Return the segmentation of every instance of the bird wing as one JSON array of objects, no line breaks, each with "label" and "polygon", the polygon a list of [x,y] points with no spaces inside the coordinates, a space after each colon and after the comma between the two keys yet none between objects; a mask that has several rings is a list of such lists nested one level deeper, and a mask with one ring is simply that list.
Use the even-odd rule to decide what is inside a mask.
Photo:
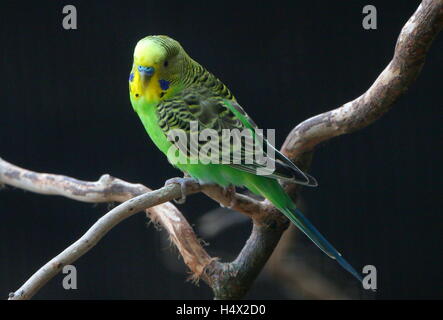
[{"label": "bird wing", "polygon": [[[160,127],[168,138],[188,159],[198,159],[198,163],[221,163],[257,175],[263,175],[271,178],[289,181],[310,186],[316,186],[317,182],[314,178],[303,172],[286,157],[271,145],[253,121],[236,101],[222,98],[212,94],[205,88],[188,88],[173,98],[165,100],[158,105],[157,112]],[[175,139],[174,137],[186,135],[186,139]],[[216,133],[219,139],[215,139],[211,133]]]}]

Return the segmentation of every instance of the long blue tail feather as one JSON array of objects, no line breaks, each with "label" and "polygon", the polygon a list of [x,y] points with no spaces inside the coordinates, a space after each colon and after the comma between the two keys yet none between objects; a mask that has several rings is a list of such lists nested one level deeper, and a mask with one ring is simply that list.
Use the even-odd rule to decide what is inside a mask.
[{"label": "long blue tail feather", "polygon": [[324,252],[331,258],[336,260],[341,266],[355,277],[360,283],[363,280],[362,275],[355,270],[312,224],[303,214],[299,209],[297,209],[295,204],[276,180],[268,179],[263,179],[259,181],[254,181],[246,186],[253,192],[262,195],[274,204],[279,210],[283,214],[304,233]]},{"label": "long blue tail feather", "polygon": [[329,242],[314,226],[303,214],[299,209],[288,209],[290,208],[281,211],[302,231],[324,252],[330,257],[335,260],[346,270],[350,273],[357,279],[361,282],[363,281],[362,275],[355,270],[342,256]]}]

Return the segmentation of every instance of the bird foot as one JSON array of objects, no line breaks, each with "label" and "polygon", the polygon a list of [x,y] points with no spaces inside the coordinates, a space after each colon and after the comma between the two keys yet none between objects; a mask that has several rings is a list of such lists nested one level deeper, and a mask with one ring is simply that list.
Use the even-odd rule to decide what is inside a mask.
[{"label": "bird foot", "polygon": [[187,188],[188,188],[190,184],[195,182],[195,180],[189,177],[184,176],[186,177],[181,178],[177,177],[169,179],[165,182],[165,186],[172,184],[179,184],[181,188],[182,197],[178,199],[174,199],[174,202],[178,204],[184,204],[186,201]]},{"label": "bird foot", "polygon": [[[230,185],[228,186],[223,188],[223,194],[224,196],[229,198],[230,199],[230,203],[227,207],[230,209],[233,209],[237,203],[236,194],[236,189],[234,185]],[[223,207],[226,207],[222,205],[220,205]]]}]

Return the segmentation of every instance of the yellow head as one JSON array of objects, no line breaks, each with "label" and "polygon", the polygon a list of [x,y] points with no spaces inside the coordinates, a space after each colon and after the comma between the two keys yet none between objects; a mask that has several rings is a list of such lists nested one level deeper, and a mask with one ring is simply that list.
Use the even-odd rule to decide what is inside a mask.
[{"label": "yellow head", "polygon": [[173,39],[167,36],[149,36],[140,40],[137,44],[134,51],[134,60],[129,79],[130,96],[132,101],[136,103],[143,99],[150,103],[154,103],[166,98],[180,83],[181,76],[183,72],[187,56],[179,43]]}]

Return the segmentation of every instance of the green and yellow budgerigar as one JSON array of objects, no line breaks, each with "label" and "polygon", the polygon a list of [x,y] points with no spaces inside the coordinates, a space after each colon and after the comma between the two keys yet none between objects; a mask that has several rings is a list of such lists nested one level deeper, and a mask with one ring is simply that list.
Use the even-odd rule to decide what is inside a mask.
[{"label": "green and yellow budgerigar", "polygon": [[[211,129],[222,135],[222,130],[229,129],[248,130],[257,139],[258,128],[238,103],[229,89],[217,78],[189,56],[177,41],[167,36],[149,36],[140,40],[135,47],[133,65],[129,76],[130,98],[133,108],[139,116],[148,134],[155,144],[168,158],[171,163],[186,174],[202,182],[215,183],[223,187],[238,186],[246,187],[250,191],[267,199],[318,246],[322,250],[362,282],[362,277],[318,231],[297,208],[278,181],[284,180],[305,185],[315,186],[317,184],[314,178],[298,169],[291,161],[275,149],[275,156],[273,160],[274,170],[267,175],[257,174],[257,170],[265,165],[257,162],[249,163],[217,163],[201,161],[177,161],[171,158],[179,152],[186,158],[191,158],[190,154],[178,148],[176,152],[170,152],[175,142],[168,137],[172,130],[182,130],[189,135],[192,121],[198,124],[198,130]],[[269,146],[266,140],[262,140],[263,145]],[[241,156],[244,157],[245,147]]]}]

